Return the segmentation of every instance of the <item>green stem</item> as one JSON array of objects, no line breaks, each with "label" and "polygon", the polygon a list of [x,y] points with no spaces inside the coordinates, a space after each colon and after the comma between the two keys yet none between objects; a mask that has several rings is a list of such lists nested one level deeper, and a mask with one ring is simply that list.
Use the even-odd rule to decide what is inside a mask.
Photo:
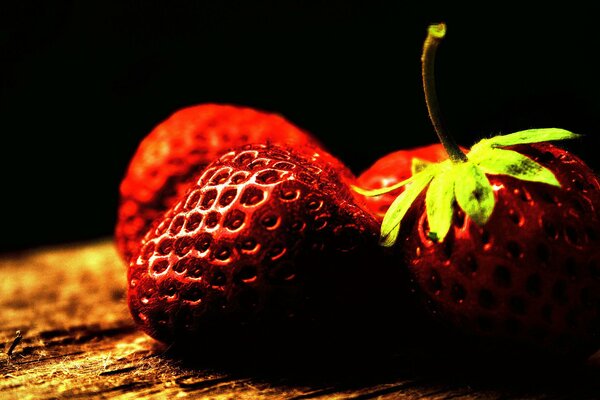
[{"label": "green stem", "polygon": [[430,25],[428,29],[428,34],[423,47],[423,51],[421,59],[422,65],[422,75],[423,85],[429,116],[440,141],[448,154],[453,163],[465,162],[469,159],[461,150],[455,141],[444,129],[441,120],[438,101],[435,86],[435,76],[434,71],[435,57],[438,45],[444,37],[446,32],[446,26],[443,22],[439,24]]}]

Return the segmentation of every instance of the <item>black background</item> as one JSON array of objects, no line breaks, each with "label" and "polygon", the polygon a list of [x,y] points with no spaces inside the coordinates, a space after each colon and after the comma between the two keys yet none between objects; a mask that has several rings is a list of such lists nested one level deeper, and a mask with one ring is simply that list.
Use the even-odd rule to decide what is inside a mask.
[{"label": "black background", "polygon": [[600,166],[596,151],[600,130],[600,63],[597,58],[599,36],[593,9],[551,8],[548,4],[528,10],[507,5],[463,8],[393,1],[253,1],[237,1],[153,2],[149,1],[93,2],[2,2],[0,9],[0,130],[2,139],[0,160],[2,232],[0,251],[12,251],[38,245],[91,239],[111,234],[115,220],[118,184],[139,141],[158,123],[178,108],[205,102],[242,104],[279,113],[315,134],[357,173],[388,151],[434,142],[435,137],[427,117],[421,89],[419,58],[427,24],[443,20],[448,23],[448,35],[438,54],[437,73],[439,98],[448,128],[464,146],[484,136],[536,127],[558,126],[587,135],[584,140],[566,145],[597,170]]}]

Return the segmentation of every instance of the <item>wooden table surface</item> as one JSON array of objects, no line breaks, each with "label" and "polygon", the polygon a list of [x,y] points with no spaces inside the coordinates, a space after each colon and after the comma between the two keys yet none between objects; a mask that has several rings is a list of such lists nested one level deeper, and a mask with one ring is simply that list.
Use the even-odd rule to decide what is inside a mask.
[{"label": "wooden table surface", "polygon": [[[207,360],[185,361],[134,328],[125,303],[125,271],[110,239],[97,242],[35,250],[0,257],[0,399],[77,398],[148,398],[271,399],[493,399],[508,398],[531,399],[600,399],[600,368],[594,365],[550,368],[540,371],[536,369],[500,368],[456,362],[426,348],[400,347],[390,353],[386,363],[355,366],[328,364],[331,360],[313,359],[315,367],[288,368],[284,365],[261,369],[247,362],[215,364]],[[22,340],[15,343],[16,331],[21,331]]]}]

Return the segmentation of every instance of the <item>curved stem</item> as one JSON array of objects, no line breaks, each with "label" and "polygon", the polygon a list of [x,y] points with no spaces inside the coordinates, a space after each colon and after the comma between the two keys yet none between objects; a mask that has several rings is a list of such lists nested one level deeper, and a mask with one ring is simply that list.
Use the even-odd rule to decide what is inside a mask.
[{"label": "curved stem", "polygon": [[448,154],[452,162],[464,162],[468,160],[467,156],[463,153],[455,141],[444,129],[441,120],[437,96],[435,88],[435,76],[434,71],[435,57],[438,45],[444,37],[446,32],[446,25],[443,23],[429,26],[427,38],[424,43],[421,60],[422,64],[422,75],[423,85],[429,116],[440,141]]}]

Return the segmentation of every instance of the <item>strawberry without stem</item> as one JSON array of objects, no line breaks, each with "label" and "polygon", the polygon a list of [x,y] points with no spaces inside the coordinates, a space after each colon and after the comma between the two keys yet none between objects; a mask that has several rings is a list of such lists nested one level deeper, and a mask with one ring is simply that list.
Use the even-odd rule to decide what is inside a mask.
[{"label": "strawberry without stem", "polygon": [[217,332],[228,331],[235,336],[243,326],[270,322],[277,328],[298,322],[304,327],[327,321],[360,321],[372,312],[382,295],[378,290],[393,279],[384,277],[384,267],[378,260],[377,241],[379,226],[374,218],[354,201],[353,194],[345,182],[346,173],[315,156],[298,153],[291,149],[268,145],[251,145],[229,152],[208,167],[180,200],[166,212],[160,224],[146,235],[141,253],[130,264],[128,276],[128,299],[131,312],[138,325],[151,336],[164,342],[189,343]]},{"label": "strawberry without stem", "polygon": [[170,207],[184,194],[191,180],[211,162],[231,148],[250,143],[280,143],[301,148],[307,145],[313,147],[318,146],[317,141],[311,136],[293,125],[280,116],[247,108],[227,105],[204,104],[179,110],[157,126],[152,131],[141,143],[131,161],[126,174],[120,186],[120,202],[115,233],[117,248],[126,261],[139,249],[140,241],[155,219]]}]

